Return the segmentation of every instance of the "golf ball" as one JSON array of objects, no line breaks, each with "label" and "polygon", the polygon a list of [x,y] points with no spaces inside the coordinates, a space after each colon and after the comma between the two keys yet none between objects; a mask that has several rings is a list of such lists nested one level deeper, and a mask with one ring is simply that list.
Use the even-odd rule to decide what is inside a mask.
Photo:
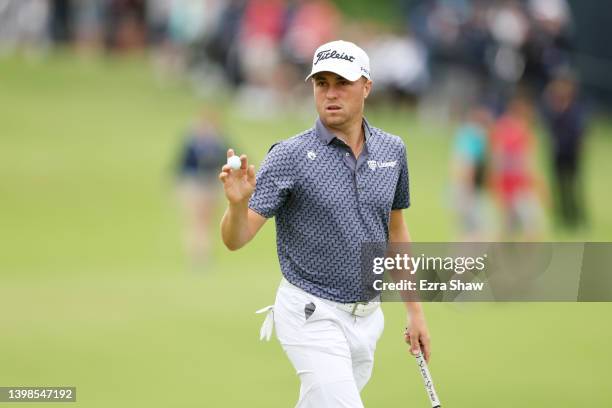
[{"label": "golf ball", "polygon": [[233,156],[232,156],[227,159],[227,163],[230,167],[232,170],[236,170],[240,169],[241,165],[241,161],[239,157],[235,155]]}]

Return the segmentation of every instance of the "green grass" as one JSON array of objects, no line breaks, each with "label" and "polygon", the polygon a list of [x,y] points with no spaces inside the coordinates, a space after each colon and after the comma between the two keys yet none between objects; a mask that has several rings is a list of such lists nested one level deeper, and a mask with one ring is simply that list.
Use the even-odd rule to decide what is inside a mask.
[{"label": "green grass", "polygon": [[343,15],[356,20],[361,21],[378,22],[388,27],[402,27],[407,19],[405,12],[399,1],[393,0],[379,0],[374,8],[370,2],[363,0],[334,0],[333,3],[341,10]]},{"label": "green grass", "polygon": [[[298,380],[277,342],[258,343],[259,318],[253,311],[272,302],[280,275],[275,254],[273,223],[268,223],[254,242],[239,252],[230,253],[216,241],[214,267],[205,274],[189,273],[181,248],[179,220],[169,172],[183,130],[202,104],[182,85],[157,87],[146,63],[140,60],[85,60],[62,54],[34,64],[13,57],[0,62],[0,385],[77,385],[78,402],[70,407],[290,407],[297,400]],[[451,407],[611,406],[608,375],[612,363],[610,318],[611,304],[425,304],[434,343],[432,369],[442,401]],[[430,127],[417,123],[410,113],[380,109],[368,113],[372,123],[403,136],[408,146],[413,204],[406,216],[413,238],[420,241],[444,241],[454,237],[447,193],[448,131],[444,126]],[[367,407],[424,406],[428,403],[414,364],[401,341],[404,324],[401,305],[388,303],[385,307],[387,328],[378,346],[375,374],[363,394]],[[612,173],[610,124],[596,123],[587,147],[587,190],[593,227],[581,237],[549,235],[550,239],[610,240],[612,236],[609,177]],[[245,120],[224,101],[224,112],[232,139],[258,163],[273,142],[299,132],[315,120],[289,116],[273,121]]]}]

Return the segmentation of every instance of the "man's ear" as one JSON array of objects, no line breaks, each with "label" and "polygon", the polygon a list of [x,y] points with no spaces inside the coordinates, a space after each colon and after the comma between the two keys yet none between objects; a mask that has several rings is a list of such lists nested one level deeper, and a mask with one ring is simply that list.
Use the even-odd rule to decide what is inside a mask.
[{"label": "man's ear", "polygon": [[364,88],[364,99],[367,98],[371,90],[372,86],[372,81],[366,78],[364,78],[366,82],[365,81]]}]

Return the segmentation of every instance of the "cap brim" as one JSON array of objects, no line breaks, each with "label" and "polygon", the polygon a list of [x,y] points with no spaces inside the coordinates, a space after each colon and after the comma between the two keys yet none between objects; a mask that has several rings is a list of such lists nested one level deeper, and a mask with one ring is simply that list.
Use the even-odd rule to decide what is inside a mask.
[{"label": "cap brim", "polygon": [[311,72],[305,79],[306,82],[314,75],[321,72],[331,72],[336,74],[350,81],[355,81],[359,79],[363,74],[358,70],[353,70],[347,67],[349,69],[344,69],[333,64],[328,64],[322,63],[311,71]]}]

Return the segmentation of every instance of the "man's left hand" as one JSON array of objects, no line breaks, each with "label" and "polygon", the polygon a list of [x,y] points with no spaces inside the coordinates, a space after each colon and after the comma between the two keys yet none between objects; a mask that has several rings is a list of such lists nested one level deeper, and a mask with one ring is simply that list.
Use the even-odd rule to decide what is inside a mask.
[{"label": "man's left hand", "polygon": [[430,346],[430,338],[428,329],[425,320],[424,316],[421,312],[419,315],[409,317],[409,323],[404,333],[405,340],[410,346],[411,353],[416,356],[421,350],[427,362],[429,362],[431,353]]}]

